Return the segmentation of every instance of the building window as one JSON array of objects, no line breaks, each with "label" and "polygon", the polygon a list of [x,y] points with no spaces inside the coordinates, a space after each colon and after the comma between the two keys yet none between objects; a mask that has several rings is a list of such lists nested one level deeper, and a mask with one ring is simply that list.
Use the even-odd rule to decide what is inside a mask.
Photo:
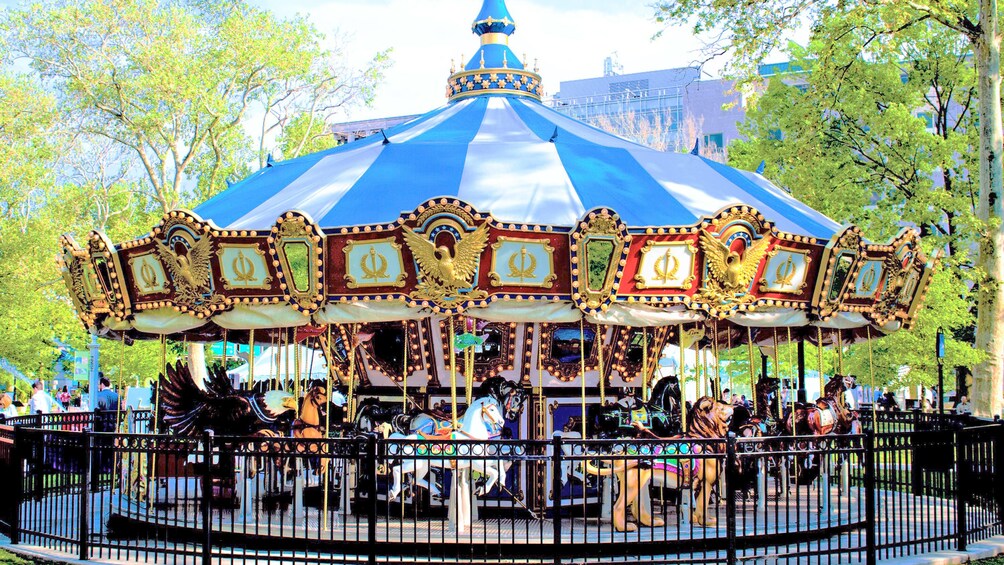
[{"label": "building window", "polygon": [[714,134],[710,134],[704,135],[703,140],[704,146],[709,149],[714,149],[719,150],[723,149],[723,133],[716,133]]}]

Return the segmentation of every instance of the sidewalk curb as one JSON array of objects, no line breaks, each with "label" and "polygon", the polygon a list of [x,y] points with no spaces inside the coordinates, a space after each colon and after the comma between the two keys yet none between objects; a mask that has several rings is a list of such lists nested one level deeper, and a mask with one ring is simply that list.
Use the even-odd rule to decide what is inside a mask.
[{"label": "sidewalk curb", "polygon": [[880,560],[880,562],[892,565],[960,565],[983,559],[1004,555],[1004,535],[999,535],[967,546],[967,551],[963,552],[949,550],[920,555],[904,557],[888,560]]}]

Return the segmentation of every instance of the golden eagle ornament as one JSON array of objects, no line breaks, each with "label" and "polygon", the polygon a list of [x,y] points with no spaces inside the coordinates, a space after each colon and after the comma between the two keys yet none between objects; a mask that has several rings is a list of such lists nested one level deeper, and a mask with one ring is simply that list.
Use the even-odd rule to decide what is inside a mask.
[{"label": "golden eagle ornament", "polygon": [[756,274],[760,263],[766,254],[770,243],[770,238],[765,236],[755,241],[741,254],[733,251],[709,232],[702,230],[700,234],[700,245],[705,257],[705,263],[708,268],[708,278],[700,293],[702,297],[716,304],[726,305],[750,302],[753,297],[748,294],[748,288]]},{"label": "golden eagle ornament", "polygon": [[487,297],[486,291],[474,290],[462,294],[458,290],[472,286],[479,263],[480,256],[487,244],[488,238],[488,225],[483,223],[480,227],[458,239],[452,252],[445,246],[437,246],[431,241],[407,227],[404,227],[404,238],[420,270],[421,279],[411,297],[418,300],[430,300],[441,306],[449,306],[451,301],[459,299],[477,300]]},{"label": "golden eagle ornament", "polygon": [[177,301],[182,304],[193,305],[200,302],[203,295],[211,290],[211,268],[210,264],[211,244],[210,240],[205,237],[194,243],[185,253],[179,253],[176,249],[162,242],[158,241],[157,253],[161,261],[166,267],[174,283]]}]

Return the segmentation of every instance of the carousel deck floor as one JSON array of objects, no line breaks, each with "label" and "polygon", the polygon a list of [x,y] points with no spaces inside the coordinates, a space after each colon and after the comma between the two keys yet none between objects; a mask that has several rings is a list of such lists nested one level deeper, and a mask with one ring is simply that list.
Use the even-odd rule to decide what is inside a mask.
[{"label": "carousel deck floor", "polygon": [[[864,492],[854,487],[848,496],[838,497],[836,488],[831,489],[832,504],[829,511],[799,512],[818,500],[818,490],[800,487],[800,494],[768,498],[765,509],[758,510],[751,501],[737,502],[737,535],[740,540],[739,557],[755,558],[756,563],[852,563],[859,554],[846,555],[845,550],[864,546]],[[344,515],[331,511],[326,529],[321,511],[312,509],[263,512],[214,511],[212,518],[215,562],[354,562],[355,557],[332,558],[333,554],[365,550],[368,528],[366,516]],[[187,563],[189,554],[197,554],[202,515],[194,503],[181,503],[164,509],[141,505],[106,490],[90,495],[88,518],[92,554],[113,560]],[[521,559],[508,560],[490,559],[486,563],[534,563],[534,552],[545,553],[554,542],[551,519],[489,517],[475,521],[468,533],[456,534],[446,518],[389,517],[384,503],[376,524],[376,543],[405,547],[428,547],[451,544],[508,547],[522,544]],[[726,538],[724,504],[713,507],[721,518],[718,527],[702,527],[678,523],[675,507],[656,508],[657,514],[667,522],[664,527],[642,527],[634,532],[614,532],[609,520],[594,518],[563,518],[561,544],[580,546],[661,542],[668,544],[660,550],[673,553],[660,562],[714,562],[722,556],[713,543],[701,554],[692,554],[703,542]],[[956,512],[952,501],[930,496],[915,497],[898,491],[877,491],[878,545],[894,547],[907,541],[941,535],[948,541],[930,544],[931,551],[949,547]],[[59,546],[59,538],[71,543],[78,538],[80,495],[75,493],[25,501],[21,512],[22,541],[28,545]],[[439,557],[421,556],[426,550],[417,548],[408,563],[439,562]],[[884,516],[881,510],[886,500],[893,501],[903,511],[896,516]],[[307,547],[324,558],[285,557]],[[756,543],[772,547],[742,549],[742,538],[757,538]],[[118,532],[108,532],[109,519],[118,520]],[[834,552],[833,556],[804,557],[805,553]],[[762,536],[774,536],[775,542],[765,544]],[[899,555],[902,550],[892,549],[885,556]],[[648,563],[632,559],[631,563]]]}]

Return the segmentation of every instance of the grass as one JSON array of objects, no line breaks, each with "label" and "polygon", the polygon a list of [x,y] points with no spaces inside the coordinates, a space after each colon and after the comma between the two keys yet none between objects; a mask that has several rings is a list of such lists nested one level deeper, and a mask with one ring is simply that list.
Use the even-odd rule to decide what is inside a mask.
[{"label": "grass", "polygon": [[4,550],[0,549],[0,565],[56,565],[60,562],[45,560],[24,558]]}]

